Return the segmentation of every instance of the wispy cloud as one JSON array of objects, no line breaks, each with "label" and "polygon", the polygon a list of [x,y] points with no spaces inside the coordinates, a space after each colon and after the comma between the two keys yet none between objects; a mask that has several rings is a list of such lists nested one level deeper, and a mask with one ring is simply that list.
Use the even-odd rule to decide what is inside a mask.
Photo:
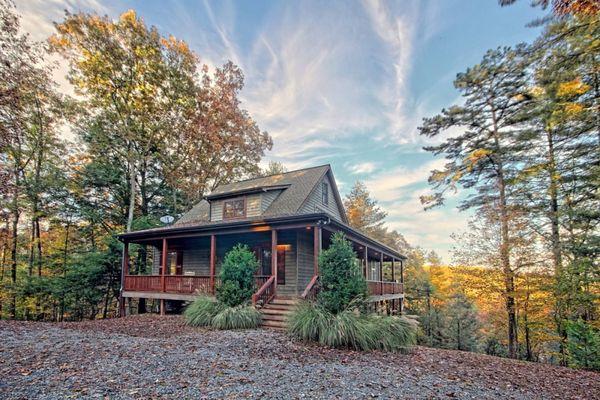
[{"label": "wispy cloud", "polygon": [[371,162],[366,162],[362,163],[356,164],[349,166],[348,167],[348,168],[352,174],[356,175],[363,174],[369,174],[373,173],[376,169],[377,167],[375,163]]},{"label": "wispy cloud", "polygon": [[16,2],[17,9],[22,17],[21,23],[23,31],[28,33],[34,41],[43,41],[54,32],[53,22],[57,22],[63,19],[65,10],[70,12],[87,11],[94,11],[101,14],[108,12],[108,8],[99,1],[95,0],[25,0]]},{"label": "wispy cloud", "polygon": [[377,175],[366,181],[367,186],[374,197],[381,201],[388,202],[393,201],[406,195],[406,191],[411,192],[415,189],[408,188],[412,185],[417,184],[423,185],[426,182],[432,170],[442,168],[445,162],[444,160],[438,159],[423,164],[414,169],[410,169],[405,166],[399,166]]}]

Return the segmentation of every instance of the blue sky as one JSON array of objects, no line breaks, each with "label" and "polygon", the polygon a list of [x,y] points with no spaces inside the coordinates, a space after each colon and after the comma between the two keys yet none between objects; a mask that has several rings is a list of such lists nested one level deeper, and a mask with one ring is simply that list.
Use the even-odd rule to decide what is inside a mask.
[{"label": "blue sky", "polygon": [[[412,244],[435,250],[448,262],[453,244],[450,234],[465,229],[469,214],[456,210],[456,203],[465,193],[458,192],[441,208],[424,212],[418,197],[427,192],[428,171],[444,163],[421,149],[430,142],[418,136],[417,128],[421,120],[460,100],[452,82],[457,73],[478,62],[487,49],[534,39],[540,30],[526,27],[527,23],[541,16],[540,10],[530,8],[528,1],[522,0],[514,6],[501,8],[496,0],[378,1],[124,1],[68,0],[20,0],[16,4],[23,17],[23,28],[38,40],[52,33],[52,21],[60,21],[64,9],[94,11],[116,17],[123,11],[133,8],[150,24],[187,42],[210,67],[231,60],[243,69],[247,81],[241,100],[262,128],[272,135],[275,145],[264,160],[282,161],[290,169],[326,163],[331,163],[343,195],[357,179],[364,181],[373,195],[388,213],[388,225],[402,233]],[[63,78],[65,67],[60,66],[57,78],[65,90],[69,89]]]}]

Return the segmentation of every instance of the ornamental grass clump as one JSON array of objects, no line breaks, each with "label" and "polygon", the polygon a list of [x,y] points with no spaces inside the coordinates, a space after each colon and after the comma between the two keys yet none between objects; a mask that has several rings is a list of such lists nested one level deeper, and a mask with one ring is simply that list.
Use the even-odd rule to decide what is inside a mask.
[{"label": "ornamental grass clump", "polygon": [[384,316],[361,313],[355,304],[339,313],[333,314],[317,303],[305,301],[299,304],[297,308],[290,316],[288,323],[288,333],[294,338],[305,341],[313,341],[329,347],[368,351],[373,350],[381,350],[399,352],[406,352],[416,344],[417,321],[404,316]]},{"label": "ornamental grass clump", "polygon": [[241,305],[234,307],[226,307],[216,314],[212,319],[211,326],[217,329],[223,330],[240,329],[250,329],[258,327],[261,323],[261,313],[251,305]]},{"label": "ornamental grass clump", "polygon": [[212,320],[224,307],[222,304],[207,296],[200,296],[185,309],[184,316],[188,325],[196,327],[207,327],[212,326]]},{"label": "ornamental grass clump", "polygon": [[356,255],[343,233],[337,233],[332,236],[332,242],[329,248],[321,253],[319,260],[321,275],[321,289],[315,302],[311,301],[301,302],[288,319],[288,333],[294,338],[305,341],[313,341],[329,347],[370,351],[368,350],[406,351],[416,344],[417,322],[403,316],[384,316],[365,313],[365,301],[367,294],[366,282],[356,261]]},{"label": "ornamental grass clump", "polygon": [[232,329],[246,329],[257,328],[261,323],[261,314],[249,303],[252,295],[255,291],[254,272],[258,267],[258,263],[254,255],[248,246],[238,244],[226,254],[221,267],[220,277],[221,285],[217,287],[216,301],[209,297],[201,296],[188,306],[184,313],[187,323],[192,326],[205,326],[223,330]]}]

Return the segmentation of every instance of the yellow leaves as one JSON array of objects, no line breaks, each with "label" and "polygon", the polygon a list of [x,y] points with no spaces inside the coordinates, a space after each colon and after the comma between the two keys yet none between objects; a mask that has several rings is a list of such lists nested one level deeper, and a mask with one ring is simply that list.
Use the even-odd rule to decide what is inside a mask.
[{"label": "yellow leaves", "polygon": [[577,115],[581,113],[584,109],[583,105],[582,105],[578,103],[567,103],[564,108],[564,111],[567,117],[572,117]]},{"label": "yellow leaves", "polygon": [[63,36],[53,35],[48,38],[49,45],[57,49],[61,49],[66,48],[70,46],[70,40],[68,40],[66,36]]},{"label": "yellow leaves", "polygon": [[590,89],[589,85],[585,84],[586,83],[581,82],[580,77],[573,80],[559,84],[557,91],[557,96],[560,98],[572,98],[586,93]]},{"label": "yellow leaves", "polygon": [[433,171],[432,171],[430,176],[429,181],[435,183],[444,181],[449,175],[449,171],[445,171],[435,170]]},{"label": "yellow leaves", "polygon": [[545,90],[541,87],[539,86],[535,86],[531,88],[530,87],[529,93],[532,97],[537,98],[538,98],[544,95],[545,94]]},{"label": "yellow leaves", "polygon": [[486,157],[490,154],[492,153],[492,151],[487,149],[476,149],[468,155],[464,161],[464,165],[465,164],[468,171],[471,172],[476,164],[482,159]]},{"label": "yellow leaves", "polygon": [[120,22],[125,23],[132,25],[136,25],[138,23],[137,16],[135,10],[131,9],[128,10],[121,14],[119,18]]}]

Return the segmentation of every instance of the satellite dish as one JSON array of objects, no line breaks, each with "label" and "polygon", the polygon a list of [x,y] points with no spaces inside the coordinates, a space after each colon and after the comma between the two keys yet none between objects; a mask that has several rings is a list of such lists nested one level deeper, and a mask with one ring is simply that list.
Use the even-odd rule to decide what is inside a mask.
[{"label": "satellite dish", "polygon": [[160,218],[160,221],[165,224],[169,224],[173,222],[175,218],[174,217],[169,215],[165,215]]}]

